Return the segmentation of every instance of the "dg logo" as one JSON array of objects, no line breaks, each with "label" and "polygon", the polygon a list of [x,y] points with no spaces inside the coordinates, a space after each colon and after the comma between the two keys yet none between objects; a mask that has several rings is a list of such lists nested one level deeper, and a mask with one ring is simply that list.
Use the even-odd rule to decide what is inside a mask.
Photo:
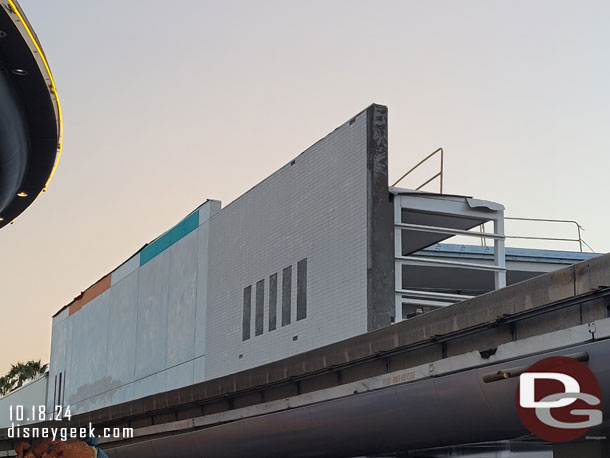
[{"label": "dg logo", "polygon": [[524,425],[535,435],[544,440],[554,442],[568,442],[583,436],[591,427],[601,424],[603,420],[601,405],[601,388],[595,376],[583,363],[567,357],[550,357],[533,364],[525,373],[521,374],[516,396],[517,411]]}]

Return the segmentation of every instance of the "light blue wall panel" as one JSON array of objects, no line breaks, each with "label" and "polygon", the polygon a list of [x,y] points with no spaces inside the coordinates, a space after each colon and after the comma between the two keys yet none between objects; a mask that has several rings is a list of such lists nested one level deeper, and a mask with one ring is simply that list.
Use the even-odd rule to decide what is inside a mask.
[{"label": "light blue wall panel", "polygon": [[168,321],[167,356],[167,367],[171,367],[194,358],[195,332],[195,316],[196,300],[198,240],[196,232],[191,232],[170,248],[169,300]]},{"label": "light blue wall panel", "polygon": [[53,408],[53,401],[55,388],[55,380],[59,373],[65,371],[66,367],[66,354],[69,347],[68,333],[67,332],[69,319],[66,319],[53,326],[52,331],[51,354],[49,368],[49,380],[51,380],[47,388],[47,411]]},{"label": "light blue wall panel", "polygon": [[73,381],[69,383],[70,390],[70,397],[66,392],[66,397],[71,404],[105,391],[109,388],[109,380],[106,374],[106,356],[107,348],[110,294],[109,289],[89,302],[71,317],[72,321],[72,346],[71,366],[67,377]]},{"label": "light blue wall panel", "polygon": [[113,388],[133,381],[135,376],[136,344],[139,270],[136,270],[113,286],[110,290],[110,300],[109,331],[107,362],[107,374],[110,379]]},{"label": "light blue wall panel", "polygon": [[166,391],[166,374],[164,370],[160,372],[136,381],[134,385],[134,399],[145,397],[150,395]]},{"label": "light blue wall panel", "polygon": [[171,368],[170,368],[165,371],[166,377],[166,389],[171,390],[180,388],[191,385],[193,381],[194,362],[192,360]]},{"label": "light blue wall panel", "polygon": [[194,360],[194,371],[193,369],[194,374],[193,383],[199,383],[205,381],[205,356],[201,356],[203,357],[199,357]]},{"label": "light blue wall panel", "polygon": [[98,395],[93,396],[71,405],[71,414],[78,414],[103,408],[107,406],[127,402],[133,400],[134,382],[126,385],[106,391]]},{"label": "light blue wall panel", "polygon": [[73,377],[71,373],[73,348],[74,344],[73,339],[74,320],[70,317],[65,320],[67,324],[67,333],[66,340],[68,344],[66,350],[65,369],[63,382],[65,386],[62,396],[64,399],[62,403],[68,406],[71,395],[76,390],[75,386],[78,387],[78,380]]},{"label": "light blue wall panel", "polygon": [[[48,376],[43,376],[37,380],[26,385],[5,396],[0,398],[0,428],[9,428],[15,421],[15,412],[16,406],[23,406],[25,420],[19,423],[24,424],[36,423],[37,419],[31,419],[31,414],[28,414],[34,406],[35,411],[38,411],[39,406],[44,406],[47,398],[47,388]],[[11,418],[10,412],[11,406],[13,409],[13,418]]]},{"label": "light blue wall panel", "polygon": [[140,268],[140,281],[138,311],[135,378],[139,379],[165,369],[166,363],[168,303],[169,285],[168,286],[170,252],[167,250]]},{"label": "light blue wall panel", "polygon": [[140,255],[141,254],[137,253],[112,272],[111,281],[111,285],[115,286],[114,285],[119,282],[140,267]]}]

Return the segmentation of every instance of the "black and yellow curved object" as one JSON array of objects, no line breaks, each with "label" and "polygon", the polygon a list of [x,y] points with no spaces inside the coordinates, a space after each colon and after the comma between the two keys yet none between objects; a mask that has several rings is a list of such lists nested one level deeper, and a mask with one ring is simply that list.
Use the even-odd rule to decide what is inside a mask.
[{"label": "black and yellow curved object", "polygon": [[0,228],[11,222],[29,206],[39,194],[45,190],[53,175],[60,156],[62,132],[61,111],[53,78],[42,48],[32,28],[16,0],[0,0]]}]

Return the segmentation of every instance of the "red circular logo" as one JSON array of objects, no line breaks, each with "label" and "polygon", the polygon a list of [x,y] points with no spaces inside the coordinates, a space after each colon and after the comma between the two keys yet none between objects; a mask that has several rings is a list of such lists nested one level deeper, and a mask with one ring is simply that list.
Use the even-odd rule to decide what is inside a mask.
[{"label": "red circular logo", "polygon": [[574,440],[585,434],[591,427],[601,423],[602,419],[601,404],[601,388],[595,376],[588,367],[572,358],[564,357],[548,357],[534,364],[521,375],[516,395],[517,410],[522,422],[531,433],[544,440],[554,442],[566,442]]}]

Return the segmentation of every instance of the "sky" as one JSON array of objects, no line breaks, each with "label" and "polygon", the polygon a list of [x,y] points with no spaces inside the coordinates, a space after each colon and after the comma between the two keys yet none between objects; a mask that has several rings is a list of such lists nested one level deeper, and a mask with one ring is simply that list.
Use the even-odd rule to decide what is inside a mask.
[{"label": "sky", "polygon": [[[48,190],[12,224],[0,230],[0,305],[3,315],[0,330],[4,343],[0,358],[0,375],[18,360],[49,359],[52,315],[154,238],[163,233],[209,197],[227,204],[373,102],[389,106],[389,162],[391,183],[438,146],[445,149],[444,191],[504,203],[507,216],[576,220],[585,228],[584,239],[598,252],[608,252],[610,143],[610,2],[604,1],[523,0],[401,1],[324,0],[292,1],[144,1],[20,0],[21,5],[37,33],[53,71],[63,111],[64,135],[62,158]],[[507,223],[507,234],[574,238],[576,229],[568,225]],[[400,185],[414,188],[438,171],[438,159]],[[577,250],[577,244],[560,242],[547,248]],[[437,181],[425,188],[437,192]]]}]

